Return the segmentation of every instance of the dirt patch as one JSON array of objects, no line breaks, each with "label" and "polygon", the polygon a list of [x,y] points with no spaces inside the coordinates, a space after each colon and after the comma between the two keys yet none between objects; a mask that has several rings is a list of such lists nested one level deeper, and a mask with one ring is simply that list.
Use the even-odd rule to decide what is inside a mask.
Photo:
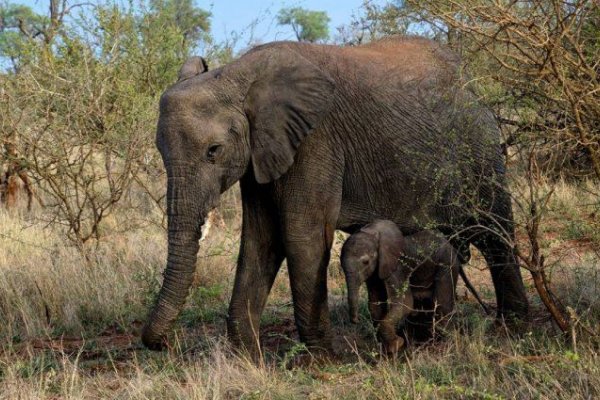
[{"label": "dirt patch", "polygon": [[293,318],[286,318],[277,323],[271,324],[261,329],[261,345],[263,350],[271,353],[280,354],[283,352],[288,351],[293,345],[299,341],[299,339],[295,323]]}]

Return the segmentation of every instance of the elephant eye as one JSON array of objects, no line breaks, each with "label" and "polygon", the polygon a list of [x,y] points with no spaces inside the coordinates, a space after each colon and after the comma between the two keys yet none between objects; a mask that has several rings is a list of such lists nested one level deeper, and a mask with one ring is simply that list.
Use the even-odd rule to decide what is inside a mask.
[{"label": "elephant eye", "polygon": [[213,144],[208,147],[207,151],[206,156],[209,162],[215,162],[215,161],[217,157],[220,153],[222,148],[222,145],[218,144]]}]

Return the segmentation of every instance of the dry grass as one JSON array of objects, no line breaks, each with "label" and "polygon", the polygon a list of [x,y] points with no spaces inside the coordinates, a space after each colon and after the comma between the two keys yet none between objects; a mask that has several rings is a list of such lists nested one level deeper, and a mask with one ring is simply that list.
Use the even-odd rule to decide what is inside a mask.
[{"label": "dry grass", "polygon": [[[36,223],[35,216],[0,214],[0,398],[13,399],[99,398],[272,399],[330,399],[466,398],[471,399],[520,398],[597,398],[600,394],[600,340],[578,331],[575,343],[559,335],[526,280],[532,302],[534,320],[521,335],[514,336],[485,316],[471,298],[465,298],[463,286],[459,288],[460,305],[441,342],[414,347],[394,361],[380,357],[364,303],[360,325],[348,324],[343,276],[336,256],[343,236],[338,239],[329,273],[330,303],[339,359],[325,364],[293,365],[306,350],[297,340],[285,267],[279,274],[262,321],[261,332],[266,361],[261,367],[235,355],[227,345],[224,322],[234,274],[240,219],[236,193],[226,195],[221,210],[227,222],[227,230],[213,231],[201,248],[197,277],[188,303],[171,341],[173,347],[167,352],[154,353],[141,348],[137,334],[159,286],[166,250],[164,231],[157,224],[106,235],[96,248],[91,248],[87,259],[65,242],[59,231]],[[583,236],[567,238],[573,220],[594,224],[597,217],[590,215],[581,189],[562,184],[556,194],[544,235],[553,284],[564,303],[574,308],[583,326],[597,330],[600,320],[600,262],[593,230],[583,231]],[[467,270],[487,301],[494,302],[489,275],[476,255]],[[104,227],[109,233],[126,219],[131,223],[131,214],[124,211],[112,215]],[[161,219],[151,214],[140,216],[140,220]]]}]

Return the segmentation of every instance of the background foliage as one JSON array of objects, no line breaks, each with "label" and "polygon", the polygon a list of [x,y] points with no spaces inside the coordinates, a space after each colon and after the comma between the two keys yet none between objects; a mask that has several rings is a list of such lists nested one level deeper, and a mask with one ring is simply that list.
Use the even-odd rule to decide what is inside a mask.
[{"label": "background foliage", "polygon": [[329,36],[328,24],[330,20],[326,12],[320,11],[312,11],[297,7],[292,8],[285,8],[279,11],[277,16],[277,20],[280,25],[290,25],[294,32],[298,41],[315,42],[321,40],[327,40]]}]

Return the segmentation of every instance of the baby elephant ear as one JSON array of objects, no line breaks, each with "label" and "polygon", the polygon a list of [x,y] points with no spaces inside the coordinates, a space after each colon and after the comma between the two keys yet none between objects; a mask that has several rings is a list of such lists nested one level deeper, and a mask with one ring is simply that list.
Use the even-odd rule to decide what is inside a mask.
[{"label": "baby elephant ear", "polygon": [[208,71],[208,67],[206,61],[202,57],[198,56],[193,56],[188,59],[180,69],[178,75],[178,81],[181,81],[203,73]]},{"label": "baby elephant ear", "polygon": [[378,260],[378,274],[381,280],[387,279],[394,273],[395,273],[401,264],[399,259],[405,250],[405,240],[399,229],[395,225],[392,227],[388,227],[382,232],[380,232]]},{"label": "baby elephant ear", "polygon": [[253,56],[256,78],[250,86],[245,103],[245,111],[250,124],[250,140],[252,156],[252,163],[256,180],[260,183],[266,183],[277,179],[287,171],[293,163],[296,152],[301,143],[318,125],[328,113],[333,103],[334,85],[333,79],[318,66],[293,50],[284,48],[275,48],[257,51]]}]

